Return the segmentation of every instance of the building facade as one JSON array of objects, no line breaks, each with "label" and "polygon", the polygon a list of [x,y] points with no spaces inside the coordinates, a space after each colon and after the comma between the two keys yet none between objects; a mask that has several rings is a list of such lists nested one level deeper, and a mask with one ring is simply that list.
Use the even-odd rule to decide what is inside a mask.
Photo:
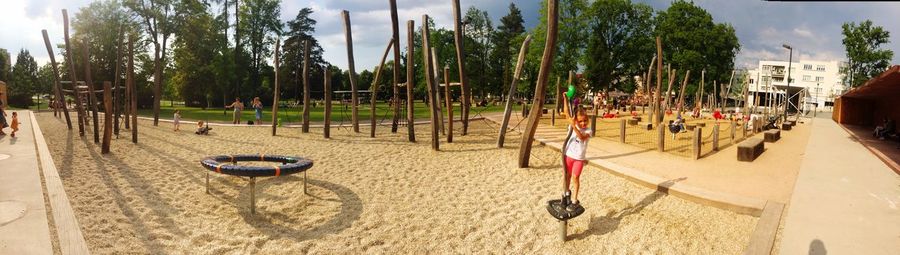
[{"label": "building facade", "polygon": [[[818,107],[833,105],[834,98],[843,94],[846,90],[840,70],[846,63],[841,61],[824,61],[802,60],[790,63],[790,74],[791,78],[790,87],[790,94],[797,93],[798,89],[806,89],[807,93],[798,94],[808,104],[817,103]],[[751,95],[750,101],[754,99],[752,95],[784,95],[788,85],[787,80],[789,63],[785,61],[759,61],[757,69],[748,71],[749,90]]]}]

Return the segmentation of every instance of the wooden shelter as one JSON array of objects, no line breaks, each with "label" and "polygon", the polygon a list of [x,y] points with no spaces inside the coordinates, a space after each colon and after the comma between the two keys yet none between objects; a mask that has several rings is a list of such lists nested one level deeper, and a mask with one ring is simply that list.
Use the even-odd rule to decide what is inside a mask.
[{"label": "wooden shelter", "polygon": [[900,65],[895,65],[876,77],[871,79],[861,86],[854,89],[835,99],[834,110],[832,114],[833,120],[841,124],[846,124],[868,126],[880,125],[883,118],[888,118],[896,121],[900,120]]}]

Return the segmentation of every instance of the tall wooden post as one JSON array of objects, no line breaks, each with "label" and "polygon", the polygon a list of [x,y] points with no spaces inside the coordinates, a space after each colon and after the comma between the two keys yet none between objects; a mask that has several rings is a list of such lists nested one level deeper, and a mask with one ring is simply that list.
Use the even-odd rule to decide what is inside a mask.
[{"label": "tall wooden post", "polygon": [[112,124],[113,114],[111,114],[112,110],[112,101],[111,86],[110,82],[106,81],[103,83],[104,89],[103,99],[104,105],[104,129],[101,150],[101,154],[106,154],[110,152],[110,145],[112,133]]},{"label": "tall wooden post", "polygon": [[664,101],[665,102],[665,106],[664,111],[670,109],[671,109],[670,102],[672,87],[672,86],[675,81],[677,70],[678,69],[672,69],[670,68],[668,75],[668,79],[667,90]]},{"label": "tall wooden post", "polygon": [[471,89],[469,86],[465,66],[464,42],[462,24],[461,17],[462,19],[459,0],[452,0],[454,20],[454,34],[457,57],[459,76],[459,80],[461,88],[462,108],[461,117],[463,126],[462,135],[467,135],[469,115],[471,94]]},{"label": "tall wooden post", "polygon": [[654,115],[655,117],[655,111],[653,102],[654,100],[650,99],[653,97],[653,93],[652,84],[653,80],[651,79],[653,68],[659,56],[657,55],[652,58],[645,77],[646,84],[645,89],[645,98],[647,98],[647,104],[650,108],[650,112],[649,112],[647,121],[653,125]]},{"label": "tall wooden post", "polygon": [[54,91],[58,106],[57,108],[61,107],[65,117],[68,130],[72,130],[72,125],[67,105],[66,104],[60,81],[60,77],[58,68],[49,38],[48,34],[46,30],[42,30],[42,32],[46,48],[47,48],[48,54],[54,75],[53,77],[54,87]]},{"label": "tall wooden post", "polygon": [[529,115],[525,131],[521,140],[520,148],[518,158],[518,167],[523,168],[528,167],[531,153],[531,149],[537,127],[539,122],[544,99],[546,94],[545,92],[550,73],[553,65],[554,56],[556,52],[556,48],[558,29],[558,0],[548,0],[548,6],[547,31],[542,60],[536,82],[535,94],[533,100],[533,105]]},{"label": "tall wooden post", "polygon": [[122,53],[122,49],[124,45],[123,35],[124,31],[123,26],[120,26],[117,41],[118,44],[116,56],[116,64],[114,73],[113,94],[113,99],[112,99],[114,115],[114,119],[113,123],[114,127],[113,129],[116,136],[118,139],[119,131],[119,121],[121,110],[121,101],[122,101],[120,85],[121,79]]},{"label": "tall wooden post", "polygon": [[330,138],[330,127],[331,119],[332,103],[331,78],[331,70],[326,67],[324,74],[324,97],[325,101],[324,118],[324,138]]},{"label": "tall wooden post", "polygon": [[[504,112],[504,117],[501,126],[497,144],[498,148],[502,148],[504,143],[505,136],[507,128],[511,114],[512,108],[512,99],[514,96],[521,73],[521,69],[525,59],[525,53],[526,53],[531,40],[531,35],[527,35],[523,43],[518,56],[516,68],[514,74],[506,100]],[[452,122],[452,114],[451,116],[451,124]],[[453,111],[447,111],[451,113]],[[451,131],[452,129],[452,123],[451,125]],[[448,106],[449,109],[449,103]]]},{"label": "tall wooden post", "polygon": [[83,49],[82,48],[84,62],[83,62],[85,74],[85,85],[87,86],[89,103],[91,106],[93,125],[93,133],[95,145],[100,143],[99,127],[98,104],[96,96],[94,92],[95,88],[92,80],[91,69],[90,52],[90,48],[89,44],[86,39],[82,41]]},{"label": "tall wooden post", "polygon": [[[725,94],[723,97],[723,107],[727,107],[727,99],[731,92],[730,93],[731,89],[735,71],[733,69],[731,75],[729,82],[727,86],[727,91],[726,89]],[[735,107],[737,106],[735,103]]]},{"label": "tall wooden post", "polygon": [[392,99],[393,113],[391,133],[397,133],[400,115],[400,94],[398,85],[400,82],[400,63],[401,59],[400,52],[399,30],[397,8],[396,0],[389,0],[391,14],[392,30],[392,39],[394,44],[393,51],[394,58],[393,67],[393,81],[392,83],[393,95]]},{"label": "tall wooden post", "polygon": [[278,117],[278,113],[279,101],[280,93],[279,80],[280,55],[280,38],[276,40],[275,51],[275,58],[274,63],[275,67],[274,82],[274,88],[272,110],[272,136],[276,136],[277,131]]},{"label": "tall wooden post", "polygon": [[370,137],[374,138],[376,129],[376,109],[377,97],[376,97],[382,69],[386,60],[388,54],[393,45],[393,39],[391,39],[388,44],[386,48],[383,56],[376,70],[375,77],[372,84],[371,83],[370,92],[371,105],[370,114],[371,124]]},{"label": "tall wooden post", "polygon": [[354,61],[353,50],[352,35],[349,11],[345,10],[342,13],[344,24],[344,28],[347,46],[349,76],[351,88],[351,107],[352,111],[351,118],[352,126],[354,132],[359,133],[358,104],[359,106],[358,91],[355,68]]},{"label": "tall wooden post", "polygon": [[301,128],[301,133],[309,133],[309,123],[310,109],[309,105],[310,99],[310,85],[309,81],[310,63],[310,51],[311,49],[309,40],[304,40],[304,61],[302,73],[303,85],[304,96],[303,97],[303,120]]},{"label": "tall wooden post", "polygon": [[423,39],[422,47],[426,86],[427,90],[430,112],[430,120],[432,148],[434,150],[439,150],[439,130],[437,122],[438,120],[437,114],[440,114],[437,109],[437,104],[439,104],[436,99],[435,92],[435,82],[433,68],[435,68],[432,63],[432,59],[429,36],[430,32],[428,25],[429,18],[427,14],[422,16],[423,21],[422,26],[422,41]]},{"label": "tall wooden post", "polygon": [[81,101],[81,97],[78,96],[77,83],[77,79],[72,50],[69,37],[69,21],[66,8],[62,10],[64,22],[64,39],[66,50],[66,54],[67,64],[69,68],[69,75],[72,87],[73,95],[75,101],[76,107],[77,116],[79,131],[79,136],[84,137],[85,133],[84,126],[85,109],[83,109],[83,104]]},{"label": "tall wooden post", "polygon": [[656,116],[653,122],[659,128],[663,128],[658,124],[663,121],[662,115],[660,110],[660,106],[659,97],[661,93],[662,77],[663,58],[661,38],[657,36],[656,38],[657,54],[658,58],[657,65],[657,82],[656,93],[654,97],[653,103]]},{"label": "tall wooden post", "polygon": [[415,134],[414,119],[414,98],[413,89],[415,85],[415,81],[414,74],[415,70],[414,65],[414,50],[413,50],[415,29],[413,20],[407,21],[408,35],[407,40],[408,38],[407,65],[407,74],[406,91],[407,95],[406,99],[407,103],[407,119],[408,139],[411,143],[416,141]]},{"label": "tall wooden post", "polygon": [[445,86],[444,87],[446,108],[448,117],[447,132],[447,142],[452,144],[453,136],[453,113],[451,95],[450,90],[449,67],[444,67],[443,74]]},{"label": "tall wooden post", "polygon": [[688,70],[685,75],[685,77],[681,86],[681,89],[679,94],[678,107],[678,113],[680,114],[684,109],[684,97],[685,89],[689,79],[690,75],[690,70]]},{"label": "tall wooden post", "polygon": [[703,93],[705,82],[705,70],[704,68],[701,72],[700,89],[698,90],[698,94],[699,94],[696,101],[697,101],[697,105],[696,107],[700,108],[702,111],[703,105]]},{"label": "tall wooden post", "polygon": [[435,47],[430,47],[431,60],[432,66],[431,66],[434,82],[434,99],[438,120],[437,124],[441,134],[446,134],[444,126],[444,118],[443,118],[441,102],[442,102],[440,88],[440,83],[439,78],[441,78],[439,73],[440,67],[438,64],[437,55]]},{"label": "tall wooden post", "polygon": [[128,92],[130,96],[131,110],[130,109],[131,114],[132,128],[131,126],[132,134],[132,142],[137,144],[138,140],[138,130],[137,111],[137,107],[136,92],[134,82],[134,63],[133,59],[134,55],[133,44],[133,37],[129,36],[128,55],[128,63],[126,81],[128,88]]}]

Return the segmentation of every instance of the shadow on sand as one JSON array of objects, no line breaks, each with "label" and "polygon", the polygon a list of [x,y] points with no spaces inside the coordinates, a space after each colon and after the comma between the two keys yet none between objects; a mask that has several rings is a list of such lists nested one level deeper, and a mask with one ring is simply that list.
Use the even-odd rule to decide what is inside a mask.
[{"label": "shadow on sand", "polygon": [[668,195],[668,189],[676,183],[687,179],[687,176],[670,180],[658,184],[657,190],[646,196],[638,203],[630,207],[617,211],[611,211],[604,216],[600,217],[591,217],[588,229],[586,231],[572,235],[569,239],[583,239],[593,235],[604,235],[614,231],[619,228],[621,221],[626,217],[638,213],[661,198]]}]

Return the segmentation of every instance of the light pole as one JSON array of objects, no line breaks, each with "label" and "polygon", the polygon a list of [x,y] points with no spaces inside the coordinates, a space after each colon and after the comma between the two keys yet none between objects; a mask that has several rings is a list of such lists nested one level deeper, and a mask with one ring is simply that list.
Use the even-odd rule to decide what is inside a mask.
[{"label": "light pole", "polygon": [[787,102],[786,100],[783,116],[783,121],[787,121],[786,117],[788,108],[788,106],[790,103],[789,87],[790,87],[791,76],[792,52],[792,47],[786,44],[781,45],[788,50],[789,48],[789,61],[787,79],[787,84],[785,92],[786,92]]},{"label": "light pole", "polygon": [[817,115],[818,97],[819,92],[819,87],[820,83],[817,83],[817,85],[815,93],[816,93],[814,109],[814,117],[818,116]]}]

